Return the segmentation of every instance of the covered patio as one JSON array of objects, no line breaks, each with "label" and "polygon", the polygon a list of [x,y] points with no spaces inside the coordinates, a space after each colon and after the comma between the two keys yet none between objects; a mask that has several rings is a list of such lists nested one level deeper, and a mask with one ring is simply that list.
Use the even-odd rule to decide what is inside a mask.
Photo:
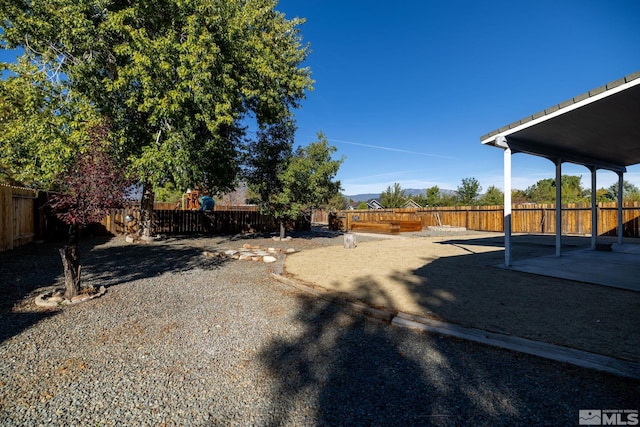
[{"label": "covered patio", "polygon": [[[592,232],[590,252],[583,252],[589,260],[581,263],[574,259],[570,262],[561,262],[558,258],[562,257],[562,187],[556,184],[556,204],[555,257],[549,257],[545,260],[512,262],[511,239],[511,156],[518,152],[547,158],[555,164],[555,181],[561,182],[563,163],[567,162],[585,166],[591,173],[592,230],[598,230],[596,210],[597,169],[614,171],[618,177],[618,195],[623,194],[624,174],[629,166],[640,163],[640,72],[636,72],[537,113],[488,133],[480,138],[483,144],[504,149],[504,189],[505,267],[524,271],[561,277],[570,269],[576,272],[568,278],[612,286],[621,281],[613,279],[600,280],[596,277],[626,277],[639,291],[640,263],[640,252],[632,248],[623,248],[622,197],[618,197],[617,243],[611,247],[611,252],[595,252],[599,248],[597,232]],[[593,269],[605,269],[602,275]],[[612,255],[620,262],[613,262]]]}]

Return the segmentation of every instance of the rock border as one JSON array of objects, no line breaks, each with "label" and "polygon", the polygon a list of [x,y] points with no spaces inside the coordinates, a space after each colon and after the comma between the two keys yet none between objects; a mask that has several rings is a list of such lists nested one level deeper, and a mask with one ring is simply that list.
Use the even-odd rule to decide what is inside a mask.
[{"label": "rock border", "polygon": [[215,249],[203,251],[202,255],[208,257],[224,257],[239,260],[261,261],[267,263],[272,263],[277,261],[277,255],[281,253],[284,254],[291,254],[297,251],[293,248],[288,248],[286,249],[269,247],[265,249],[258,246],[248,244],[244,244],[240,249]]},{"label": "rock border", "polygon": [[102,285],[96,294],[80,294],[74,297],[70,300],[63,297],[64,291],[59,289],[52,290],[39,295],[35,299],[35,303],[37,306],[50,308],[75,304],[88,301],[100,297],[106,293],[106,288]]}]

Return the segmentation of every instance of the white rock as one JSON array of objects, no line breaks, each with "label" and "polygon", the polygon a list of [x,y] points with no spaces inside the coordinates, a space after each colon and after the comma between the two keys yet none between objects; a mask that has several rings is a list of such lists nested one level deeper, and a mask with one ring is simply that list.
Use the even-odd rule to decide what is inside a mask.
[{"label": "white rock", "polygon": [[277,259],[273,256],[267,255],[262,258],[264,263],[271,263],[276,262]]}]

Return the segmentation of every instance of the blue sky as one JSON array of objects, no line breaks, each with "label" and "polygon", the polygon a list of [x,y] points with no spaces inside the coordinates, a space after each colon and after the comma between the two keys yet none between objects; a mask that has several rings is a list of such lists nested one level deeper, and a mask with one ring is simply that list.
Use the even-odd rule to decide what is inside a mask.
[{"label": "blue sky", "polygon": [[[481,145],[479,136],[640,69],[640,0],[539,0],[534,2],[515,0],[472,1],[452,0],[406,0],[394,2],[375,0],[281,0],[276,8],[289,18],[302,17],[307,19],[301,30],[304,41],[310,43],[312,51],[306,63],[313,71],[314,87],[295,114],[298,127],[296,143],[302,145],[315,141],[320,130],[337,149],[335,157],[346,157],[337,176],[346,195],[378,193],[397,182],[404,188],[424,189],[436,185],[443,189],[456,189],[464,178],[475,177],[485,191],[491,184],[503,189],[503,150]],[[551,161],[517,153],[512,159],[514,188],[524,189],[541,179],[555,177],[555,170]],[[564,163],[562,173],[582,176],[585,188],[591,186],[587,168]],[[618,179],[612,172],[598,171],[598,187],[608,187]],[[640,187],[640,166],[629,167],[625,179]],[[13,61],[12,53],[0,50],[0,61]]]},{"label": "blue sky", "polygon": [[[297,16],[308,20],[300,29],[305,42],[309,42],[312,50],[306,64],[312,69],[315,86],[296,114],[298,128],[296,143],[304,145],[314,140],[320,130],[337,149],[336,157],[346,156],[338,175],[345,194],[378,193],[397,182],[404,188],[427,188],[437,184],[441,189],[457,189],[463,178],[476,177],[485,191],[491,184],[503,189],[503,150],[481,145],[479,136],[629,74],[640,70],[640,2],[632,0],[455,1],[407,0],[396,2],[372,0],[281,0],[277,8],[290,18]],[[524,189],[539,180],[556,176],[554,165],[548,160],[517,153],[512,159],[514,188]],[[590,188],[590,176],[587,168],[564,163],[563,174],[582,175],[584,187]],[[614,172],[598,171],[598,187],[607,187],[618,180]],[[625,179],[640,187],[640,166],[629,167]]]}]

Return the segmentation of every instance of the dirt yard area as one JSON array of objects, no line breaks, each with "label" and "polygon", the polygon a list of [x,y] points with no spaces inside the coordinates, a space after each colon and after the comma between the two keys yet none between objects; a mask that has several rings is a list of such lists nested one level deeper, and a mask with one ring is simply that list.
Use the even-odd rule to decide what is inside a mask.
[{"label": "dirt yard area", "polygon": [[[328,246],[305,250],[288,256],[284,265],[284,275],[301,282],[353,301],[363,302],[371,306],[423,316],[467,326],[566,346],[627,360],[640,361],[640,293],[614,288],[506,270],[496,266],[504,262],[503,235],[494,233],[467,233],[459,235],[429,236],[414,235],[360,242],[355,249],[346,249],[342,246]],[[514,236],[513,253],[514,259],[553,254],[553,236]],[[567,250],[588,245],[588,238],[566,237],[563,242]]]}]

